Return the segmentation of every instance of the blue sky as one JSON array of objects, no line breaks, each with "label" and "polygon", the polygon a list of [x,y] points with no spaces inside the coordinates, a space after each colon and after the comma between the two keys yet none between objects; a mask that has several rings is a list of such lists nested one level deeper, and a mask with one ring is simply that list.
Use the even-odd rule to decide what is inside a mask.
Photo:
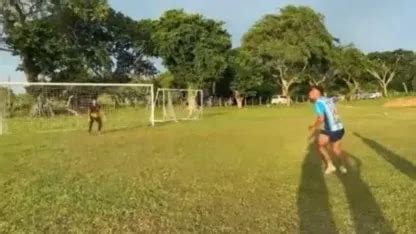
[{"label": "blue sky", "polygon": [[[359,48],[366,52],[377,50],[390,50],[400,48],[416,50],[416,31],[413,26],[416,21],[416,1],[411,0],[297,0],[109,0],[111,6],[135,19],[152,18],[157,18],[166,10],[174,8],[182,8],[189,12],[201,13],[208,17],[224,21],[226,27],[233,37],[233,42],[235,46],[239,45],[241,36],[264,14],[276,12],[281,8],[289,4],[310,6],[319,12],[325,15],[327,26],[330,32],[344,43],[353,43]],[[14,80],[22,80],[24,75],[14,70],[20,60],[0,51],[0,81],[5,81],[9,75]]]}]

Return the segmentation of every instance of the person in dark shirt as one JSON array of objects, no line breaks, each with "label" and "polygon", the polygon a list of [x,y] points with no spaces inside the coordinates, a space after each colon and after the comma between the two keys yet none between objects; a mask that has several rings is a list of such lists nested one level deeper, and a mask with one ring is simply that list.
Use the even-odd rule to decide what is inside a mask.
[{"label": "person in dark shirt", "polygon": [[101,133],[102,127],[102,115],[101,106],[97,103],[96,99],[95,101],[94,99],[89,107],[88,113],[89,121],[89,133],[91,133],[94,122],[97,122],[98,126],[98,132]]}]

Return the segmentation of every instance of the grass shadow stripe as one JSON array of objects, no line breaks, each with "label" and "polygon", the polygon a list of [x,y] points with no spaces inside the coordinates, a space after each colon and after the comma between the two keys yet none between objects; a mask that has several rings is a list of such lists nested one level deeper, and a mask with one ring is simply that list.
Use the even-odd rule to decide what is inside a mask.
[{"label": "grass shadow stripe", "polygon": [[399,171],[413,180],[416,180],[416,166],[411,162],[405,159],[394,152],[388,149],[376,141],[370,139],[363,136],[358,133],[354,133],[354,135],[361,139],[363,142],[371,148],[379,155],[392,165]]}]

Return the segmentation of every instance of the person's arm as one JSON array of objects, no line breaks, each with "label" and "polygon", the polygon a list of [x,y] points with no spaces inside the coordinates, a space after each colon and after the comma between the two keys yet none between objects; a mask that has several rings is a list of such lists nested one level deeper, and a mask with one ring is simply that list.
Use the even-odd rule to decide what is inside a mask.
[{"label": "person's arm", "polygon": [[314,131],[320,128],[324,122],[324,116],[318,116],[315,121],[314,124],[311,125],[310,124],[309,129]]},{"label": "person's arm", "polygon": [[320,128],[323,123],[324,123],[325,119],[325,108],[323,104],[318,102],[318,103],[315,104],[315,111],[317,115],[317,117],[315,121],[312,125],[309,126],[309,130],[314,131],[315,131]]}]

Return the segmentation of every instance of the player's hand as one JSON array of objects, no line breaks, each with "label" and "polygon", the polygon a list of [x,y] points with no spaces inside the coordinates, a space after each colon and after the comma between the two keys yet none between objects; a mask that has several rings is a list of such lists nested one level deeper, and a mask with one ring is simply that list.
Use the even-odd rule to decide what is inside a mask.
[{"label": "player's hand", "polygon": [[309,131],[315,131],[316,129],[315,125],[310,125],[308,128]]},{"label": "player's hand", "polygon": [[308,140],[311,140],[316,137],[317,131],[317,129],[315,125],[311,125],[307,128],[309,129],[309,133]]}]

